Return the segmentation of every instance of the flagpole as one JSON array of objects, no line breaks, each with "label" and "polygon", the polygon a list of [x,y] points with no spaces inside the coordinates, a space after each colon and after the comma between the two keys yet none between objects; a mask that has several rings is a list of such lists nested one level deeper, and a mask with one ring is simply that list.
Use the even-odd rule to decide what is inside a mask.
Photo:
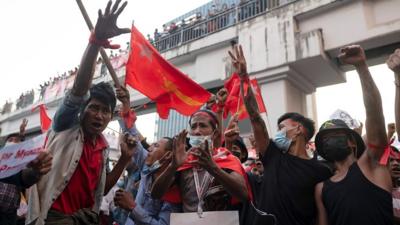
[{"label": "flagpole", "polygon": [[[116,87],[117,88],[119,88],[121,86],[119,82],[118,78],[114,69],[106,52],[103,47],[100,47],[100,53],[107,68],[113,80]],[[76,1],[84,19],[90,31],[94,31],[94,27],[86,10],[81,0],[76,0]]]},{"label": "flagpole", "polygon": [[239,95],[237,107],[237,109],[236,113],[239,114],[240,105],[241,95]]}]

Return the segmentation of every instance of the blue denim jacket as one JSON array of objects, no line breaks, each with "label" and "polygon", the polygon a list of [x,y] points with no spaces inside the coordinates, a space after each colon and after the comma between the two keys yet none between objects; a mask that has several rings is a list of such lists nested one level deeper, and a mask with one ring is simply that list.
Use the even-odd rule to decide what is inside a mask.
[{"label": "blue denim jacket", "polygon": [[52,129],[56,132],[60,132],[79,124],[79,113],[80,113],[84,103],[89,99],[89,94],[85,94],[87,95],[81,97],[79,96],[75,96],[70,93],[69,93],[64,98],[62,103],[57,110],[54,116],[52,123]]}]

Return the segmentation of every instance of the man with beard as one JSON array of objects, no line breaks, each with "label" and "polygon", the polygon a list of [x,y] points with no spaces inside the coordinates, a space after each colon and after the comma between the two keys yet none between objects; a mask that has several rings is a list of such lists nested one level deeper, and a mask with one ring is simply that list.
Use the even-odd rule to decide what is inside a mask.
[{"label": "man with beard", "polygon": [[393,223],[392,195],[391,197],[392,183],[388,167],[379,162],[385,150],[389,148],[380,94],[369,72],[364,51],[359,45],[353,45],[341,49],[339,57],[342,63],[355,66],[360,78],[366,112],[366,134],[367,138],[366,147],[360,135],[352,130],[342,120],[331,120],[324,123],[321,127],[315,139],[317,152],[328,161],[333,163],[335,167],[335,174],[329,179],[316,185],[315,195],[318,211],[318,225],[388,225]]}]

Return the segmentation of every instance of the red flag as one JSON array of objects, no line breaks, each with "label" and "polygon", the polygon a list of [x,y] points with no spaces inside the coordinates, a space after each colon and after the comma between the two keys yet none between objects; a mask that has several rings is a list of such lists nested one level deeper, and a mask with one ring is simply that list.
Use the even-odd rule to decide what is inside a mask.
[{"label": "red flag", "polygon": [[263,100],[260,88],[257,80],[255,79],[251,79],[250,81],[252,90],[255,96],[256,100],[258,104],[259,112],[262,113],[267,112],[264,101]]},{"label": "red flag", "polygon": [[47,116],[46,107],[44,104],[40,104],[32,109],[32,112],[36,110],[39,106],[40,112],[40,120],[42,133],[48,132],[47,131],[50,127],[52,121],[48,115]]},{"label": "red flag", "polygon": [[156,102],[157,111],[160,117],[164,119],[168,118],[170,108],[173,109],[184,115],[190,115],[199,109],[210,98],[211,94],[180,71],[161,56],[157,51],[143,36],[133,25],[131,36],[131,51],[126,68],[126,74],[125,83],[129,85]]},{"label": "red flag", "polygon": [[[237,74],[233,74],[230,79],[226,81],[224,85],[228,92],[228,96],[225,105],[224,114],[224,118],[227,118],[228,112],[232,115],[236,113],[239,113],[238,119],[241,120],[248,118],[249,116],[245,108],[244,101],[240,93],[240,78]],[[244,83],[244,89],[246,94],[249,87],[249,83],[255,97],[258,104],[259,112],[261,113],[266,112],[265,106],[258,83],[256,79],[252,79]]]},{"label": "red flag", "polygon": [[226,119],[227,118],[229,113],[233,114],[232,115],[236,113],[238,104],[239,103],[240,93],[240,80],[239,76],[235,73],[225,82],[224,86],[227,90],[228,94],[228,96],[226,100],[225,105],[223,117]]}]

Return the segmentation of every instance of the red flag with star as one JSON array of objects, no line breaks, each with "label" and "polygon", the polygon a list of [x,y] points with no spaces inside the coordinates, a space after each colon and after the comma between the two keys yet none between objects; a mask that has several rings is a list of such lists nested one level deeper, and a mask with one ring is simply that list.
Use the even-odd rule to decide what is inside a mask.
[{"label": "red flag with star", "polygon": [[[233,114],[238,113],[238,119],[241,120],[248,118],[249,116],[246,110],[243,99],[240,93],[240,78],[237,74],[233,74],[225,83],[224,86],[228,92],[228,96],[225,105],[223,118],[227,118],[228,114],[235,115]],[[258,106],[260,114],[266,112],[266,109],[257,80],[255,79],[250,79],[244,83],[244,89],[246,94],[249,87],[249,84],[255,96]]]},{"label": "red flag with star", "polygon": [[211,95],[209,92],[180,71],[161,56],[158,52],[143,36],[133,25],[131,35],[131,52],[126,67],[126,74],[125,83],[137,90],[155,102],[158,114],[162,119],[167,119],[169,114],[169,109],[174,109],[181,114],[189,116],[200,108],[203,104],[207,102]]},{"label": "red flag with star", "polygon": [[39,108],[40,112],[40,117],[41,129],[42,133],[45,133],[50,128],[51,124],[52,121],[48,115],[46,110],[46,106],[44,104],[40,104],[32,109],[32,112]]}]

